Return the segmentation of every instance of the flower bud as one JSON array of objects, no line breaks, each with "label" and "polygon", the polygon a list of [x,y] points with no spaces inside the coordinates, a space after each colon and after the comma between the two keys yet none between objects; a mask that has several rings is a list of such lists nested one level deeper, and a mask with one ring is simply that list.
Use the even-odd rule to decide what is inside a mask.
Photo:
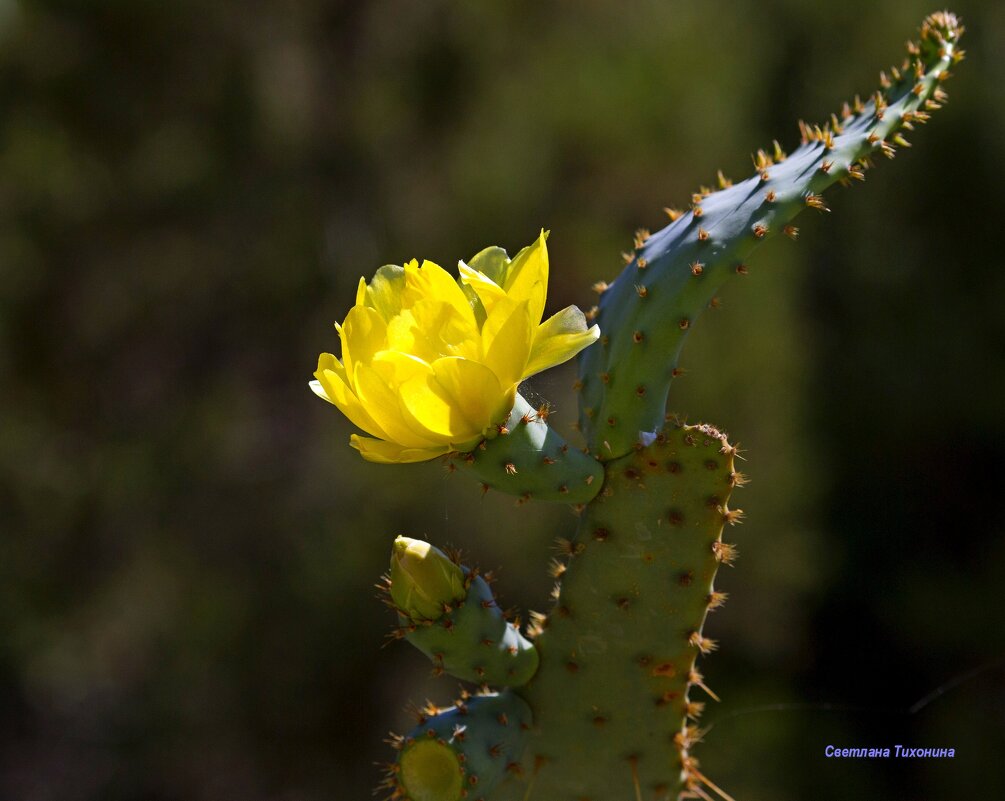
[{"label": "flower bud", "polygon": [[400,611],[413,620],[436,620],[444,615],[444,607],[465,599],[467,593],[463,570],[440,550],[428,543],[421,540],[400,536],[394,540],[390,568],[390,591],[393,602]]}]

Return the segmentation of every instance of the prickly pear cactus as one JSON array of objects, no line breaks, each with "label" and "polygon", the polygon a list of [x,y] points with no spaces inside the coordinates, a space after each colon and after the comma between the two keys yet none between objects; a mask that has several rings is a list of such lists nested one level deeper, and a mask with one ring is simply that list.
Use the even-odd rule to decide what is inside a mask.
[{"label": "prickly pear cactus", "polygon": [[[737,449],[713,425],[686,426],[666,417],[666,401],[684,338],[728,276],[746,273],[746,262],[760,241],[775,235],[798,236],[793,220],[802,210],[826,211],[825,189],[864,180],[876,157],[893,157],[905,136],[947,100],[942,84],[963,54],[957,45],[964,28],[947,11],[927,17],[902,64],[880,74],[880,88],[864,102],[857,96],[822,126],[800,123],[801,144],[788,156],[778,143],[754,155],[755,175],[734,185],[720,175],[718,190],[700,189],[686,213],[667,208],[670,224],[652,235],[640,231],[623,271],[611,285],[599,284],[600,305],[585,314],[570,306],[542,323],[549,269],[545,233],[511,260],[501,248],[488,248],[459,266],[459,280],[432,263],[382,267],[369,284],[361,280],[356,304],[338,328],[343,355],[322,354],[312,388],[370,436],[353,435],[352,443],[369,462],[408,462],[439,458],[490,488],[520,499],[570,502],[581,512],[576,534],[559,542],[559,555],[551,564],[554,606],[522,632],[497,608],[488,579],[423,541],[397,538],[385,589],[398,619],[393,636],[407,640],[429,657],[436,671],[473,684],[450,708],[425,707],[413,732],[392,738],[398,753],[381,785],[393,801],[598,801],[730,797],[702,773],[692,753],[705,696],[712,696],[695,663],[717,645],[703,634],[704,618],[727,599],[713,587],[717,569],[738,556],[721,534],[743,517],[729,499],[745,478],[736,469]],[[548,423],[548,408],[533,409],[516,391],[522,379],[579,354],[579,427],[588,445],[581,451],[565,442]]]}]

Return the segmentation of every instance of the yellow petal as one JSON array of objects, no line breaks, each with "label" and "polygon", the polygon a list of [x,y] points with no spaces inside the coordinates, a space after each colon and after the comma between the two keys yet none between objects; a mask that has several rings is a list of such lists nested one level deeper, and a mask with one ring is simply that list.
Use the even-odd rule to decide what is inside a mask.
[{"label": "yellow petal", "polygon": [[374,353],[385,348],[387,326],[380,314],[374,309],[360,304],[350,309],[339,331],[342,347],[342,357],[347,377],[354,377],[356,364],[370,362]]},{"label": "yellow petal", "polygon": [[493,371],[479,363],[454,357],[447,357],[434,361],[430,375],[416,376],[400,386],[400,394],[403,406],[416,421],[438,438],[453,444],[474,444],[481,438],[482,432],[503,415],[498,409],[504,404],[505,396]]},{"label": "yellow petal", "polygon": [[343,367],[333,355],[325,353],[319,357],[318,369],[315,373],[316,381],[310,382],[311,388],[316,394],[339,408],[355,426],[375,436],[386,437],[385,433],[366,410],[347,384]]},{"label": "yellow petal", "polygon": [[458,266],[461,280],[475,292],[482,304],[486,314],[490,314],[496,302],[501,299],[506,297],[506,293],[502,288],[486,275],[462,262]]},{"label": "yellow petal", "polygon": [[360,400],[373,419],[387,434],[386,439],[410,448],[426,448],[438,445],[440,441],[426,429],[415,427],[403,409],[400,386],[390,386],[378,372],[367,364],[357,364],[354,383]]},{"label": "yellow petal", "polygon": [[474,314],[463,292],[455,279],[440,266],[430,261],[424,261],[420,267],[415,267],[413,262],[405,267],[405,289],[403,306],[407,308],[417,303],[420,299],[435,300],[450,305],[469,326],[475,327]]},{"label": "yellow petal", "polygon": [[483,363],[492,369],[503,387],[517,384],[521,379],[531,352],[531,347],[536,321],[531,319],[528,300],[517,302],[507,297],[495,305],[492,313],[487,318],[482,330],[482,347],[485,354]]},{"label": "yellow petal", "polygon": [[547,233],[542,230],[537,240],[520,251],[513,259],[508,268],[504,288],[508,296],[516,300],[528,300],[531,317],[535,324],[540,321],[545,306],[549,269],[549,263],[546,243]]},{"label": "yellow petal", "polygon": [[534,339],[529,359],[524,370],[522,378],[526,378],[551,367],[566,361],[597,340],[600,334],[599,327],[595,325],[587,329],[585,316],[576,306],[569,306],[554,315],[538,327]]},{"label": "yellow petal", "polygon": [[429,363],[442,356],[453,355],[479,360],[481,353],[480,335],[473,316],[461,316],[452,305],[435,299],[424,299],[416,302],[411,308],[404,310],[388,323],[386,349],[410,353]]},{"label": "yellow petal", "polygon": [[402,463],[411,463],[429,460],[449,452],[450,448],[445,445],[428,448],[408,448],[399,444],[371,438],[352,435],[350,439],[351,446],[359,451],[361,455],[365,460],[377,463],[391,464]]},{"label": "yellow petal", "polygon": [[458,449],[474,447],[489,427],[504,422],[514,403],[516,386],[505,387],[500,384],[494,372],[485,365],[460,358],[442,358],[432,365],[436,381],[450,400],[456,414],[466,419],[470,437],[464,440],[453,439],[452,444]]},{"label": "yellow petal", "polygon": [[491,281],[501,287],[505,285],[506,275],[510,262],[507,253],[503,248],[496,246],[491,246],[484,249],[468,260],[467,265],[472,269],[483,274]]},{"label": "yellow petal", "polygon": [[401,310],[405,284],[405,269],[395,265],[385,265],[378,269],[367,288],[362,299],[357,294],[357,305],[366,305],[376,309],[385,321],[391,321]]}]

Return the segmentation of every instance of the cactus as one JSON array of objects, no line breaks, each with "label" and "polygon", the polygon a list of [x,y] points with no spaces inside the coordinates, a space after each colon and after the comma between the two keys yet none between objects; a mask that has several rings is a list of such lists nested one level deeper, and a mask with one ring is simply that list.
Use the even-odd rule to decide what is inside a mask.
[{"label": "cactus", "polygon": [[[569,447],[548,425],[546,408],[535,410],[514,392],[508,416],[483,426],[480,443],[446,453],[447,464],[490,487],[526,499],[574,503],[581,514],[575,535],[558,543],[559,556],[551,565],[554,604],[548,615],[533,616],[525,637],[499,613],[485,577],[430,547],[398,539],[387,589],[400,621],[394,635],[407,639],[432,658],[436,670],[480,685],[479,694],[446,710],[424,709],[416,730],[393,741],[400,751],[383,784],[394,801],[612,801],[729,796],[702,773],[691,752],[703,706],[699,691],[715,698],[704,683],[695,661],[717,646],[702,633],[706,615],[726,600],[713,586],[719,564],[732,564],[737,549],[721,539],[724,527],[740,522],[743,513],[729,506],[731,491],[745,482],[735,465],[737,450],[713,425],[686,426],[666,415],[666,401],[685,336],[728,276],[746,273],[745,263],[759,242],[778,233],[797,237],[792,221],[803,209],[826,211],[823,194],[832,184],[861,181],[875,156],[892,157],[908,132],[944,103],[948,69],[964,56],[957,46],[963,29],[954,15],[942,11],[926,18],[902,65],[880,74],[881,88],[864,103],[858,97],[822,126],[800,123],[801,143],[788,157],[777,142],[754,155],[755,175],[734,186],[720,175],[718,190],[700,189],[686,214],[669,209],[670,224],[655,234],[639,232],[624,270],[611,285],[601,284],[599,306],[586,315],[599,325],[599,342],[585,348],[591,335],[577,311],[567,309],[524,337],[507,375],[525,375],[530,366],[579,352],[580,429],[587,443],[584,452]],[[544,238],[511,261],[496,247],[461,265],[461,285],[475,313],[465,335],[445,341],[440,360],[462,354],[462,344],[494,335],[491,320],[500,302],[531,311],[531,326],[540,318],[547,264]],[[326,354],[319,365],[320,394],[332,400],[328,373],[347,374],[341,362]],[[361,289],[357,304],[369,302],[389,320],[401,307]],[[416,461],[413,450],[388,460],[397,445],[367,456],[375,461]],[[435,424],[409,405],[404,419],[432,430]],[[344,401],[357,425],[370,418]],[[383,268],[385,276],[399,280],[401,268]],[[448,414],[471,417],[462,402]],[[429,447],[443,452],[446,435]],[[490,397],[478,407],[496,408]],[[515,281],[511,264],[523,270]]]}]

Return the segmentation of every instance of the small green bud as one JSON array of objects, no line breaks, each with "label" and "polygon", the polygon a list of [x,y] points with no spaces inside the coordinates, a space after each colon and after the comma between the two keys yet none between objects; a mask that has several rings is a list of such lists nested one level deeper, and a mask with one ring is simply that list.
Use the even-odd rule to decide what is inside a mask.
[{"label": "small green bud", "polygon": [[413,620],[436,620],[444,615],[444,607],[463,600],[467,594],[464,571],[440,550],[428,543],[421,540],[400,536],[395,539],[392,551],[390,570],[390,594],[397,608]]}]

